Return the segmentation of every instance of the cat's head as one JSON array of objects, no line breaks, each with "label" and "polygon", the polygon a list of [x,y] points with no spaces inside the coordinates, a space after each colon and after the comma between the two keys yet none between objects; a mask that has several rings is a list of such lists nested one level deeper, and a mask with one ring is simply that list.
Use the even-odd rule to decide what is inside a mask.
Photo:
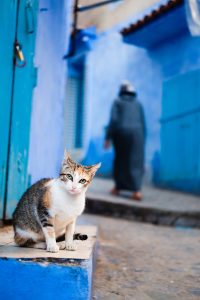
[{"label": "cat's head", "polygon": [[96,172],[101,165],[101,163],[89,166],[85,166],[78,164],[72,160],[67,151],[65,151],[64,158],[62,165],[60,176],[60,178],[64,183],[67,190],[70,194],[75,195],[83,192],[86,191],[88,186],[91,182]]}]

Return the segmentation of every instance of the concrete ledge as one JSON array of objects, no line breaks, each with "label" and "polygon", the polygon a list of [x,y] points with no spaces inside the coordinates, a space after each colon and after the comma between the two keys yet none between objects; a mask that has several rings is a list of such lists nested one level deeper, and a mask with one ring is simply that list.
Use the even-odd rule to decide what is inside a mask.
[{"label": "concrete ledge", "polygon": [[174,208],[170,209],[163,207],[148,206],[148,204],[140,203],[129,200],[124,198],[109,196],[105,196],[105,194],[100,194],[90,193],[87,198],[86,213],[98,214],[100,215],[116,217],[124,218],[130,220],[152,223],[152,224],[174,226],[200,228],[200,211],[188,210],[182,207],[175,209]]},{"label": "concrete ledge", "polygon": [[93,265],[95,257],[95,251],[96,237],[97,231],[95,226],[77,226],[77,232],[83,233],[88,235],[88,239],[85,241],[77,241],[78,251],[70,251],[62,250],[57,253],[49,253],[44,250],[16,247],[13,241],[13,233],[11,228],[4,228],[0,230],[0,283],[1,299],[33,299],[52,300],[56,299],[75,300],[84,300],[91,299]]}]

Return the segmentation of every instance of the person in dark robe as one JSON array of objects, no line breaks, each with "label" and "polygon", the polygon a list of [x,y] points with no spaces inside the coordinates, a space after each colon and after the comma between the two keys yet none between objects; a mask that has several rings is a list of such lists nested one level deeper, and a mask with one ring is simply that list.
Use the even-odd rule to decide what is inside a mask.
[{"label": "person in dark robe", "polygon": [[132,85],[128,82],[124,82],[120,87],[119,96],[114,102],[112,107],[109,125],[108,125],[105,138],[104,148],[106,149],[110,147],[112,141],[115,150],[114,169],[114,176],[115,186],[112,190],[111,193],[115,195],[119,194],[120,190],[127,190],[132,192],[132,199],[140,201],[142,198],[141,190],[143,173],[144,173],[144,149],[146,132],[144,112],[141,104],[137,98],[137,94]]}]

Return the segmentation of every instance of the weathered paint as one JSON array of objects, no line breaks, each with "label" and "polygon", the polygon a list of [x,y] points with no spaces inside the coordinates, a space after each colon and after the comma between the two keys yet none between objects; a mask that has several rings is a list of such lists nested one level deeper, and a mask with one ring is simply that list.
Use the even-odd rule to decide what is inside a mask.
[{"label": "weathered paint", "polygon": [[[77,251],[70,251],[62,250],[57,253],[51,253],[41,249],[25,248],[16,246],[13,240],[13,228],[0,229],[0,283],[1,299],[67,299],[82,299],[86,300],[91,298],[92,281],[94,265],[96,257],[96,242],[97,230],[96,226],[77,225],[76,228],[80,234],[85,234],[89,237],[83,241],[76,241]],[[77,222],[85,223],[83,219]]]},{"label": "weathered paint", "polygon": [[49,263],[44,261],[40,262],[27,261],[10,259],[0,259],[0,281],[1,299],[9,299],[18,300],[25,299],[52,300],[57,299],[64,300],[87,300],[91,299],[92,275],[92,257],[88,260],[77,260],[73,262],[61,260],[53,263]]},{"label": "weathered paint", "polygon": [[6,201],[7,205],[6,214],[6,218],[11,218],[14,209],[19,198],[27,187],[28,185],[28,171],[27,173],[28,165],[29,142],[30,128],[31,109],[32,101],[32,91],[35,83],[33,62],[35,43],[35,36],[37,28],[37,16],[38,2],[37,0],[31,1],[32,16],[34,19],[34,29],[33,33],[29,33],[27,18],[27,0],[19,1],[18,18],[16,33],[16,37],[23,47],[23,51],[26,62],[26,66],[22,68],[15,67],[14,72],[12,108],[10,142],[8,171],[7,194]]},{"label": "weathered paint", "polygon": [[[2,81],[6,88],[4,92],[1,88],[0,96],[4,100],[1,101],[0,120],[0,133],[5,143],[1,143],[0,152],[0,166],[1,170],[0,177],[0,212],[2,218],[3,210],[3,201],[7,186],[7,203],[6,218],[11,218],[12,213],[20,197],[27,187],[31,177],[33,182],[42,177],[49,177],[58,175],[64,148],[64,137],[63,133],[64,121],[64,103],[66,63],[63,57],[67,53],[70,23],[69,22],[69,17],[71,1],[41,0],[38,11],[38,0],[30,1],[33,5],[32,12],[28,11],[29,28],[27,28],[27,17],[25,11],[25,6],[29,2],[25,0],[21,1],[16,0],[9,4],[6,0],[1,3],[1,10],[2,20],[6,22],[10,19],[9,26],[5,25],[6,30],[0,30],[1,38],[7,42],[0,55],[2,66],[6,63],[5,72],[1,73]],[[26,66],[23,68],[13,68],[13,46],[15,38],[15,33],[18,40],[23,45],[23,51],[26,61]],[[36,58],[34,49],[36,32],[37,31]],[[18,13],[18,25],[16,28],[17,6],[17,2],[19,4]],[[32,91],[37,81],[37,83],[32,102]],[[33,67],[33,60],[38,69],[38,77],[37,74],[37,69]],[[39,25],[37,29],[37,15],[39,19]],[[29,153],[29,135],[30,137],[30,156]],[[13,103],[11,114],[11,98]],[[32,16],[34,17],[34,25],[33,27]],[[10,135],[10,148],[9,145],[9,133]],[[30,126],[30,117],[31,119],[31,129]],[[29,32],[34,29],[33,33]],[[11,96],[13,91],[13,99]],[[31,109],[33,101],[33,109]]]},{"label": "weathered paint", "polygon": [[[29,13],[31,9],[31,20],[27,10],[28,1],[25,0],[21,1],[1,1],[2,31],[3,31],[2,38],[5,42],[1,55],[2,69],[4,71],[2,80],[4,87],[1,91],[1,120],[0,122],[1,138],[3,138],[3,143],[1,143],[0,157],[1,163],[1,185],[0,189],[1,199],[1,219],[2,217],[2,205],[4,198],[6,202],[5,218],[10,218],[16,202],[26,188],[28,178],[27,173],[28,159],[30,118],[31,106],[32,92],[34,80],[33,58],[35,37],[37,22],[37,8],[38,0],[30,1]],[[13,64],[15,38],[22,46],[26,64],[24,68],[19,68]],[[30,26],[32,22],[33,17],[35,26],[34,32],[30,32]]]},{"label": "weathered paint", "polygon": [[15,36],[16,21],[17,7],[17,1],[7,1],[5,0],[0,2],[0,18],[1,22],[0,35],[0,40],[3,41],[3,47],[1,47],[0,56],[0,63],[1,67],[0,74],[0,80],[1,84],[0,93],[0,149],[0,219],[3,215],[3,209],[5,192],[6,184],[6,174],[8,154],[9,135],[10,121],[10,114],[12,93],[13,71],[13,43]]}]

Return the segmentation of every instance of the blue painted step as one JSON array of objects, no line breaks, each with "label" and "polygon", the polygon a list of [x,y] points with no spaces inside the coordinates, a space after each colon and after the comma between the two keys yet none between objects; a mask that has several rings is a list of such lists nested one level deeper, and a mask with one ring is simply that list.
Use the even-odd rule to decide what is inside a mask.
[{"label": "blue painted step", "polygon": [[0,283],[1,299],[24,300],[22,299],[52,300],[57,299],[62,300],[84,300],[91,299],[92,289],[92,285],[93,265],[95,257],[96,231],[97,233],[96,227],[92,226],[77,226],[77,232],[83,233],[88,235],[88,239],[85,241],[77,241],[77,251],[70,251],[62,250],[57,253],[49,253],[44,250],[38,249],[25,248],[15,247],[13,240],[13,234],[10,228],[0,230]]}]

